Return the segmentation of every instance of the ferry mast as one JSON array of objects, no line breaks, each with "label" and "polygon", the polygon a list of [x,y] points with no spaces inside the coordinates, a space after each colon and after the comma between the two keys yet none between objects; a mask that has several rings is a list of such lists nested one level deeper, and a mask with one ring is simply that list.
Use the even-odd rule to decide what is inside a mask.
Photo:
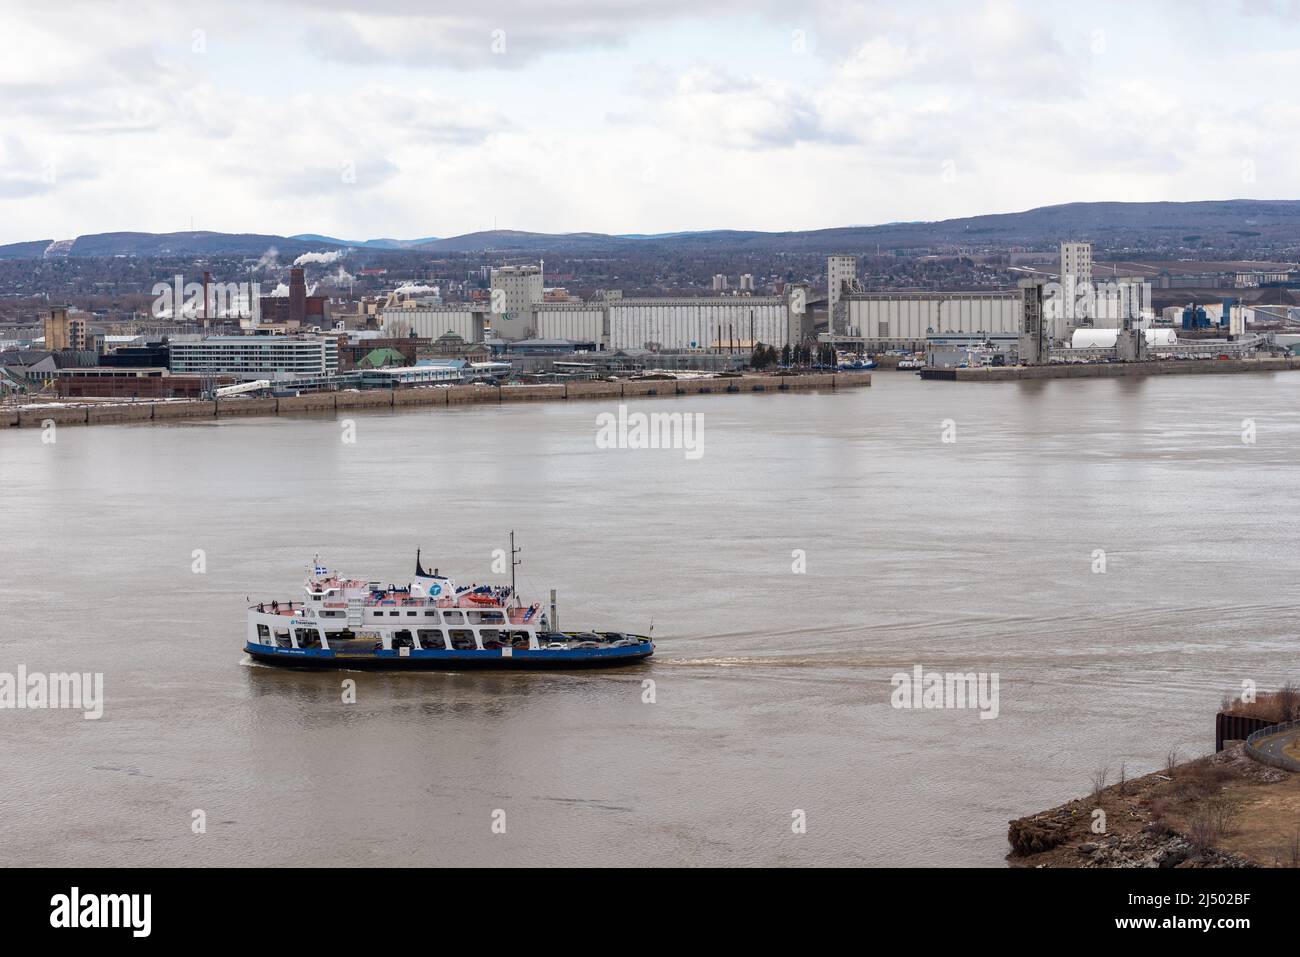
[{"label": "ferry mast", "polygon": [[511,578],[511,596],[517,606],[520,604],[517,593],[515,568],[523,563],[514,556],[521,554],[522,548],[516,548],[514,541],[514,531],[511,529],[510,536]]}]

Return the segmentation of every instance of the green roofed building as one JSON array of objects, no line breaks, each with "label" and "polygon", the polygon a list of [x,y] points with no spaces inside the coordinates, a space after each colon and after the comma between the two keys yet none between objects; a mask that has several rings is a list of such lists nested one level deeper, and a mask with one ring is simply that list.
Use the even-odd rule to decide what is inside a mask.
[{"label": "green roofed building", "polygon": [[380,347],[371,351],[358,361],[356,367],[360,369],[376,369],[391,366],[403,366],[407,364],[405,358],[402,353],[395,349],[387,347]]}]

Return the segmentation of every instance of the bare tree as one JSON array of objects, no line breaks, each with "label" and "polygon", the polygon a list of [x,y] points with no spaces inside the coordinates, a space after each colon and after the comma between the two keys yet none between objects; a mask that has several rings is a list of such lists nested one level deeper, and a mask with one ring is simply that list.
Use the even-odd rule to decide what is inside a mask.
[{"label": "bare tree", "polygon": [[1092,796],[1097,799],[1105,788],[1110,769],[1106,766],[1095,772],[1092,777]]}]

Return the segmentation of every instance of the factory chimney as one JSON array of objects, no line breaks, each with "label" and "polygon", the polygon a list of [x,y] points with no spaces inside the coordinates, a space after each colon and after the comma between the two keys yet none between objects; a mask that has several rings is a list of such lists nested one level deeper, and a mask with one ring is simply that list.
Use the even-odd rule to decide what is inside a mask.
[{"label": "factory chimney", "polygon": [[305,307],[306,291],[304,273],[302,268],[295,267],[290,270],[289,295],[289,310],[288,321],[290,326],[302,328],[305,324]]}]

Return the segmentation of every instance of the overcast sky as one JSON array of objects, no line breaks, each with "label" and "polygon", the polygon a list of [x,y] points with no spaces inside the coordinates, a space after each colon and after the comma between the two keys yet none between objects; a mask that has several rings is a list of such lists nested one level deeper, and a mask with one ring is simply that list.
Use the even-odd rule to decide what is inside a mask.
[{"label": "overcast sky", "polygon": [[706,228],[801,229],[1002,212],[1067,201],[1300,198],[1300,4],[1291,0],[1182,0],[1178,2],[837,2],[833,0],[426,0],[115,3],[0,0],[0,243],[116,230],[323,233],[345,238],[448,236],[493,227],[543,231],[659,232]]}]

